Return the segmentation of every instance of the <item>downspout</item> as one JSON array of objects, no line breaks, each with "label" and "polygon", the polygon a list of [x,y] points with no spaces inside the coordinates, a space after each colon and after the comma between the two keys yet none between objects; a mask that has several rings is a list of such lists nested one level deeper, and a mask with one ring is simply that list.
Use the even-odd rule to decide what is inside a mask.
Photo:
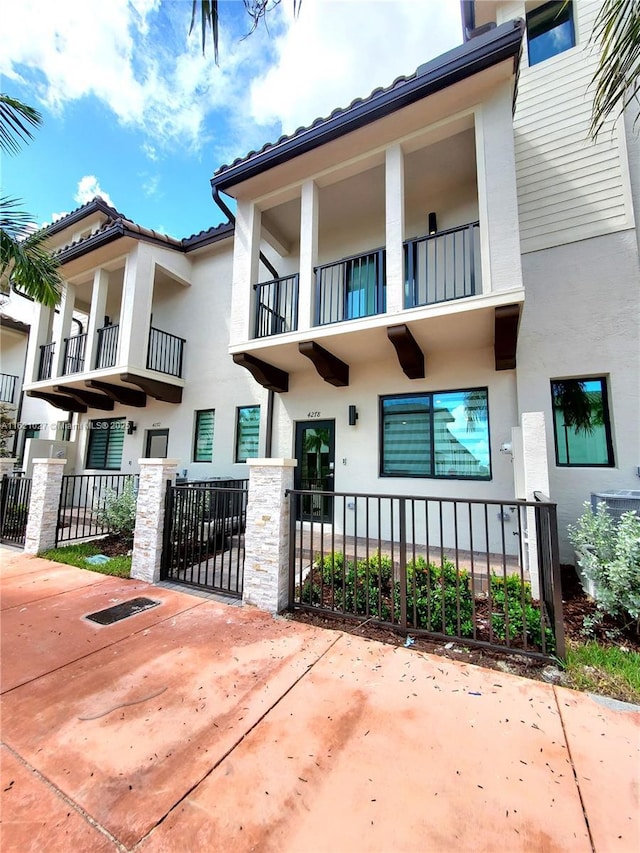
[{"label": "downspout", "polygon": [[[265,438],[265,458],[272,458],[273,429],[274,399],[275,392],[269,388],[267,402],[267,418]],[[220,196],[219,191],[216,185],[212,184],[212,198],[222,212],[235,227],[236,219],[234,215],[228,206]],[[261,250],[258,256],[275,280],[280,277],[278,272]]]}]

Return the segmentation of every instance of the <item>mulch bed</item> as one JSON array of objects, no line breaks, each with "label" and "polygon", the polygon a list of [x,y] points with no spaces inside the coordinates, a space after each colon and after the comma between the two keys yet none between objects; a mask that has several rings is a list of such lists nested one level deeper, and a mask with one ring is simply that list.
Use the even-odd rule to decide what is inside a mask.
[{"label": "mulch bed", "polygon": [[110,557],[123,556],[128,556],[133,546],[131,541],[123,539],[121,536],[111,534],[94,542],[100,553]]}]

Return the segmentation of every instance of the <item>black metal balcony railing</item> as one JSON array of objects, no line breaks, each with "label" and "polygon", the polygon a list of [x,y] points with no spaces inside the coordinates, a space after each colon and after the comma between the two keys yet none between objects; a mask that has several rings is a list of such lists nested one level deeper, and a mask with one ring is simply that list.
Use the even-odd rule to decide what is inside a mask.
[{"label": "black metal balcony railing", "polygon": [[299,275],[296,274],[253,285],[256,292],[254,338],[261,338],[297,330],[298,320],[298,299]]},{"label": "black metal balcony railing", "polygon": [[479,234],[479,222],[469,224],[405,242],[405,308],[410,308],[444,302],[474,295],[481,290],[481,276]]},{"label": "black metal balcony railing", "polygon": [[118,340],[119,336],[119,324],[114,324],[98,329],[97,332],[98,337],[95,364],[96,369],[108,368],[116,365]]},{"label": "black metal balcony railing", "polygon": [[63,370],[63,375],[67,375],[82,372],[85,364],[85,353],[87,336],[86,332],[82,334],[70,337],[64,339],[65,345],[65,350]]},{"label": "black metal balcony railing", "polygon": [[149,343],[146,368],[181,378],[183,366],[183,354],[185,339],[152,327],[149,334]]},{"label": "black metal balcony railing", "polygon": [[50,379],[52,375],[53,361],[55,350],[55,342],[50,342],[40,346],[40,359],[38,373],[38,380],[43,380]]},{"label": "black metal balcony railing", "polygon": [[324,325],[383,313],[386,309],[385,272],[385,264],[386,254],[383,248],[368,253],[343,259],[338,262],[320,266],[315,269],[316,282],[315,325]]},{"label": "black metal balcony railing", "polygon": [[16,384],[18,380],[18,376],[4,373],[0,373],[0,402],[13,403],[15,398],[15,394]]}]

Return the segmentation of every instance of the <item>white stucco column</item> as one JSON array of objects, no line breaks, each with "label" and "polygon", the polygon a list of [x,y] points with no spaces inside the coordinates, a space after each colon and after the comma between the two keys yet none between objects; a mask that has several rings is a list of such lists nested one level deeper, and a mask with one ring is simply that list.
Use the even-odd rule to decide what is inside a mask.
[{"label": "white stucco column", "polygon": [[318,188],[314,181],[308,181],[303,184],[301,192],[300,249],[300,270],[298,312],[298,330],[307,330],[313,326],[314,316],[315,275],[314,270],[318,262],[318,243],[319,199]]},{"label": "white stucco column", "polygon": [[52,321],[53,313],[52,309],[41,304],[34,302],[33,307],[34,317],[29,334],[25,367],[25,383],[37,381],[40,363],[41,346],[52,341]]},{"label": "white stucco column", "polygon": [[261,232],[261,212],[253,202],[239,200],[237,204],[234,241],[232,293],[232,302],[230,322],[230,345],[245,342],[253,337],[254,329],[254,294],[253,285],[258,283],[260,242]]},{"label": "white stucco column", "polygon": [[512,108],[512,95],[510,85],[505,83],[490,99],[477,108],[475,115],[475,130],[482,275],[482,293],[522,288],[522,278]]},{"label": "white stucco column", "polygon": [[146,369],[146,364],[152,305],[155,267],[149,246],[139,241],[127,257],[125,266],[120,316],[117,364],[123,367],[129,365]]},{"label": "white stucco column", "polygon": [[108,293],[109,273],[103,269],[97,269],[94,275],[90,312],[88,323],[85,359],[85,369],[92,371],[95,367],[98,345],[97,330],[103,327]]},{"label": "white stucco column", "polygon": [[157,584],[160,578],[165,512],[165,500],[167,481],[174,485],[180,459],[171,459],[150,458],[138,460],[140,470],[131,572],[131,578]]},{"label": "white stucco column", "polygon": [[65,340],[71,336],[72,330],[72,322],[75,303],[75,287],[67,283],[64,287],[62,298],[59,310],[59,321],[53,374],[56,378],[64,375],[66,344]]},{"label": "white stucco column", "polygon": [[[528,501],[535,501],[535,491],[550,496],[545,420],[544,412],[531,412],[521,414],[521,442],[518,442],[522,452],[521,471],[524,493],[523,497]],[[528,562],[533,598],[538,599],[540,595],[540,585],[538,569],[538,549],[534,508],[527,508],[527,547],[523,549]]]},{"label": "white stucco column", "polygon": [[55,548],[56,542],[56,535],[62,478],[66,459],[48,458],[33,459],[33,470],[29,511],[26,530],[24,552],[30,554],[37,554],[48,549]]},{"label": "white stucco column", "polygon": [[293,478],[297,460],[280,458],[248,459],[250,473],[245,534],[245,557],[243,587],[243,603],[255,606],[270,613],[276,613],[286,608],[288,601],[289,567],[289,533],[290,501],[285,495],[286,490],[293,488]]},{"label": "white stucco column", "polygon": [[404,204],[404,155],[400,144],[395,144],[386,149],[385,172],[385,208],[386,230],[386,309],[388,314],[400,313],[404,308],[404,257],[403,246],[405,225]]}]

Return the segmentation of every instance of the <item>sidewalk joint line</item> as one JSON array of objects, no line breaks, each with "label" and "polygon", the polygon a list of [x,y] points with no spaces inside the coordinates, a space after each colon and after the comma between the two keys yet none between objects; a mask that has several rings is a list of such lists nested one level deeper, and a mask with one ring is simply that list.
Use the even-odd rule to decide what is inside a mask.
[{"label": "sidewalk joint line", "polygon": [[12,747],[7,743],[3,741],[2,743],[16,759],[20,763],[57,796],[61,799],[95,829],[101,833],[113,843],[121,853],[128,853],[129,849],[124,845],[107,829],[94,818],[81,806],[72,799],[53,782],[25,759]]},{"label": "sidewalk joint line", "polygon": [[575,767],[570,745],[566,730],[563,716],[555,686],[552,686],[553,693],[560,720],[563,734],[573,775],[576,786],[585,823],[587,830],[592,853],[596,853],[596,850],[583,797]]},{"label": "sidewalk joint line", "polygon": [[265,718],[332,649],[344,635],[342,631],[327,648],[312,662],[305,669],[293,682],[261,715],[250,728],[245,731],[213,765],[204,773],[202,777],[191,786],[166,812],[145,835],[141,837],[131,849],[136,850],[170,815],[177,807],[189,797],[191,793],[209,777],[222,763],[230,754],[234,752],[237,748]]}]

